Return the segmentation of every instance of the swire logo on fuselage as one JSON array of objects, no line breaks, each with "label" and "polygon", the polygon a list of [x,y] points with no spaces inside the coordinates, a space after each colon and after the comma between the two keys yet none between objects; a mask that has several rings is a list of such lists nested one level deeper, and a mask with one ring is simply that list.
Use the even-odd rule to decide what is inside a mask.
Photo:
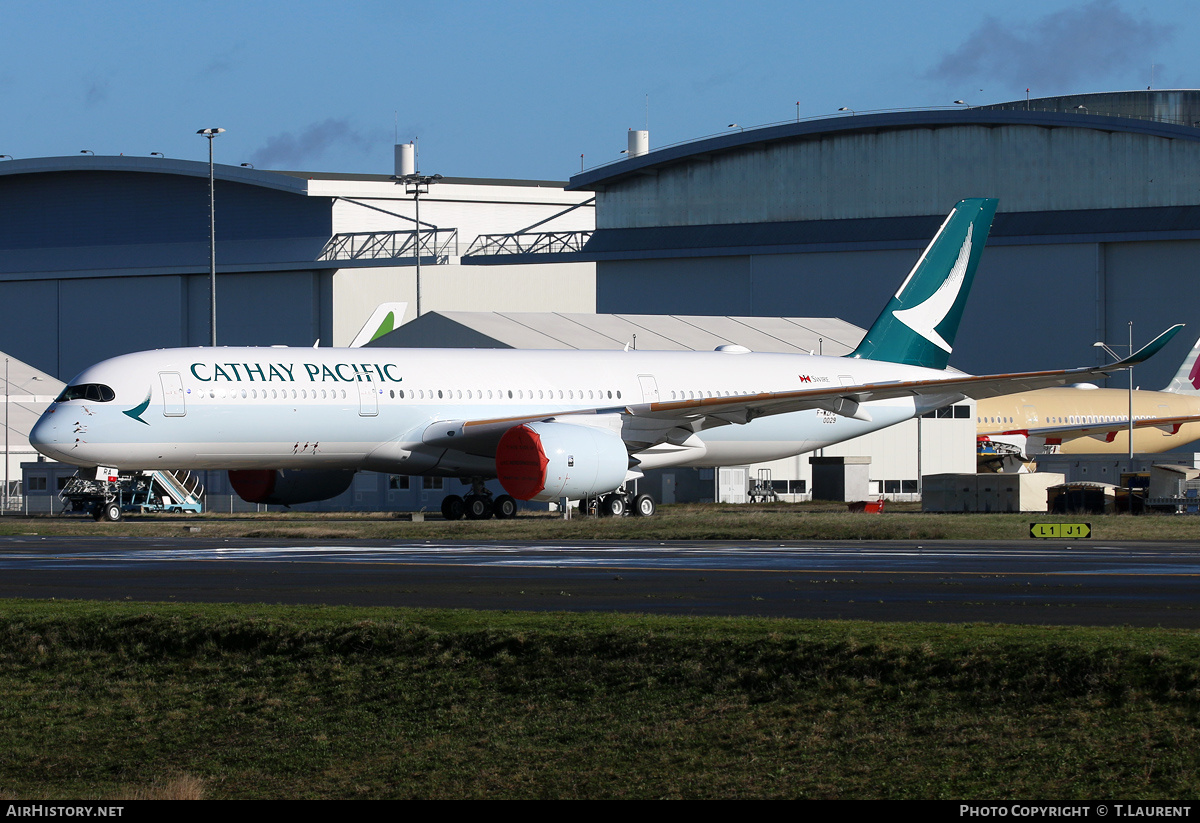
[{"label": "swire logo on fuselage", "polygon": [[193,377],[202,382],[297,382],[297,365],[304,370],[298,374],[302,381],[306,374],[309,382],[402,382],[403,378],[394,374],[391,370],[399,367],[391,363],[340,363],[332,365],[307,363],[225,363],[193,363],[189,369]]}]

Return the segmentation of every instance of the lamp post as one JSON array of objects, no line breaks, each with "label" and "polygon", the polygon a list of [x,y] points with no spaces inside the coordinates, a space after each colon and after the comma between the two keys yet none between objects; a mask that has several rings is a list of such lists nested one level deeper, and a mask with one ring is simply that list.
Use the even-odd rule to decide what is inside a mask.
[{"label": "lamp post", "polygon": [[422,248],[421,233],[422,226],[419,210],[420,195],[428,193],[430,185],[438,182],[444,177],[440,174],[430,175],[423,175],[418,173],[401,176],[399,180],[404,183],[406,192],[414,196],[416,226],[415,233],[416,275],[416,317],[420,316],[422,311],[421,304],[421,252]]},{"label": "lamp post", "polygon": [[216,308],[215,238],[215,208],[214,183],[213,137],[226,131],[222,128],[205,128],[196,132],[207,137],[209,145],[209,177],[210,235],[209,264],[210,272],[210,322],[211,346],[215,347],[217,343]]},{"label": "lamp post", "polygon": [[3,503],[3,514],[7,515],[10,496],[10,481],[9,474],[10,470],[9,437],[9,365],[10,359],[5,357],[5,373],[4,377],[5,387],[5,469]]},{"label": "lamp post", "polygon": [[[1130,472],[1134,471],[1133,459],[1134,449],[1133,441],[1134,435],[1133,396],[1134,387],[1133,376],[1133,367],[1127,369],[1128,377],[1128,420],[1129,436],[1128,455]],[[1099,341],[1092,346],[1102,348],[1115,360],[1122,359],[1106,344]],[[1128,321],[1128,350],[1131,357],[1133,352],[1132,337],[1132,321]]]}]

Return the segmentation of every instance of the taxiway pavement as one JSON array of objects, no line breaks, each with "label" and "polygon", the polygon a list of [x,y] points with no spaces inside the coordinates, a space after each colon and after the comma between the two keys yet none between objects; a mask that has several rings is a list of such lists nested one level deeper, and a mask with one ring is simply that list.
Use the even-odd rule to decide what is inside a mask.
[{"label": "taxiway pavement", "polygon": [[0,597],[196,602],[230,602],[626,612],[948,622],[980,621],[1036,624],[1200,627],[1200,547],[1184,543],[876,542],[805,542],[651,541],[535,543],[420,541],[286,541],[253,539],[58,537],[0,537]]}]

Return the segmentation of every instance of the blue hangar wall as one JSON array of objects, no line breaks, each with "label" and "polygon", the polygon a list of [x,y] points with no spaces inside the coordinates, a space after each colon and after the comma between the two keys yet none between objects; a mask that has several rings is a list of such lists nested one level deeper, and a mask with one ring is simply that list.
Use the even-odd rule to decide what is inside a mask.
[{"label": "blue hangar wall", "polygon": [[[208,164],[152,158],[84,156],[0,162],[0,349],[65,381],[99,359],[131,350],[210,344]],[[332,270],[314,263],[333,232],[331,199],[307,196],[305,180],[274,173],[218,165],[215,184],[217,256],[217,339],[219,345],[307,345],[332,338]]]},{"label": "blue hangar wall", "polygon": [[[1189,326],[1160,356],[1137,370],[1135,381],[1146,389],[1164,386],[1200,332],[1200,133],[1200,91],[1124,93],[1121,97],[1148,96],[1139,116],[1036,110],[979,109],[848,116],[748,130],[655,151],[575,175],[568,188],[597,193],[597,229],[580,256],[597,262],[597,312],[834,316],[866,328],[900,283],[955,202],[966,197],[998,197],[999,209],[960,331],[951,364],[974,374],[1099,363],[1093,341],[1124,342],[1133,321],[1135,342],[1144,342],[1167,326],[1182,321]],[[1088,98],[1089,112],[1106,111],[1104,94]]]}]

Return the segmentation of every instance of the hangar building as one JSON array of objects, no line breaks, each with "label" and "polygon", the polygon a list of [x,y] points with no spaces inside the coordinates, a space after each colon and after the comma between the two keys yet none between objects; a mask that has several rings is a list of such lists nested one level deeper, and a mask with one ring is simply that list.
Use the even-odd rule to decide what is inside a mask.
[{"label": "hangar building", "polygon": [[1137,381],[1148,388],[1166,385],[1200,326],[1200,143],[1200,90],[1154,90],[1049,98],[954,110],[859,113],[738,130],[660,149],[580,173],[571,179],[568,190],[596,192],[596,230],[576,258],[597,262],[597,312],[765,315],[830,315],[868,327],[955,202],[966,197],[998,197],[999,208],[962,325],[951,364],[974,374],[1100,363],[1093,341],[1124,342],[1132,321],[1137,345],[1173,323],[1191,325],[1162,355],[1138,370]]},{"label": "hangar building", "polygon": [[[64,381],[103,357],[150,348],[209,344],[209,164],[166,158],[80,156],[0,161],[0,324],[5,352]],[[215,168],[218,345],[347,345],[379,302],[407,301],[411,319],[417,306],[415,202],[402,186],[389,176],[272,172],[219,164]],[[502,268],[461,265],[467,251],[487,232],[511,233],[534,227],[588,232],[595,221],[589,195],[563,191],[562,183],[444,178],[421,196],[422,309],[594,311],[594,264],[587,262],[513,263]]]}]

